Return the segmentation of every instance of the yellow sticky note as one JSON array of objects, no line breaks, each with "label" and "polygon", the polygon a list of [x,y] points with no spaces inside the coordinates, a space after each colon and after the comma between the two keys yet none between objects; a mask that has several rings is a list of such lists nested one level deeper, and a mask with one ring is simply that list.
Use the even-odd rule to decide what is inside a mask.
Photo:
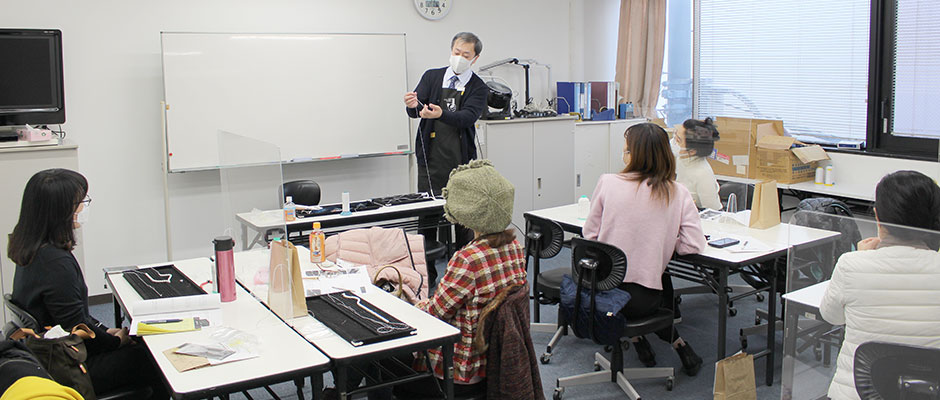
[{"label": "yellow sticky note", "polygon": [[196,330],[195,321],[193,317],[173,321],[149,323],[142,322],[138,324],[137,335],[147,335],[191,331]]}]

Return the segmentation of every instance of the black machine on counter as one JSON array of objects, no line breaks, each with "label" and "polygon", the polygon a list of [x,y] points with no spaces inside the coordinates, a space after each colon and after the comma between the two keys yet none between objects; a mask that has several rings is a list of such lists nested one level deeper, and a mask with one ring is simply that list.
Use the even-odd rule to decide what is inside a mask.
[{"label": "black machine on counter", "polygon": [[512,92],[509,87],[501,83],[494,81],[489,81],[487,84],[489,91],[487,97],[487,108],[483,114],[482,119],[489,120],[496,120],[511,119],[512,115],[511,104]]}]

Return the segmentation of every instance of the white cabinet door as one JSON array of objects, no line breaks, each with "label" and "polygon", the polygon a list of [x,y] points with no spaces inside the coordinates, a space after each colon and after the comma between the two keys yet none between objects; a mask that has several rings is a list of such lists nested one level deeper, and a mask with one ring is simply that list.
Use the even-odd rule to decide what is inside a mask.
[{"label": "white cabinet door", "polygon": [[517,123],[485,123],[485,141],[482,145],[485,149],[485,157],[492,161],[496,170],[515,186],[515,199],[513,209],[513,222],[524,230],[524,222],[523,213],[532,210],[533,205],[534,189],[532,173],[533,157],[532,149],[533,133],[533,124],[525,122]]},{"label": "white cabinet door", "polygon": [[576,124],[574,133],[575,177],[575,201],[583,195],[591,197],[600,176],[608,172],[609,144],[609,124]]},{"label": "white cabinet door", "polygon": [[555,121],[542,121],[534,123],[534,180],[536,197],[533,204],[536,209],[558,206],[572,203],[575,199],[574,182],[575,178],[574,167],[574,120],[557,120]]},{"label": "white cabinet door", "polygon": [[625,141],[624,136],[626,129],[633,125],[646,122],[646,119],[631,119],[629,120],[619,120],[609,124],[609,161],[608,172],[615,173],[622,171],[625,166],[622,159],[623,153],[622,153]]}]

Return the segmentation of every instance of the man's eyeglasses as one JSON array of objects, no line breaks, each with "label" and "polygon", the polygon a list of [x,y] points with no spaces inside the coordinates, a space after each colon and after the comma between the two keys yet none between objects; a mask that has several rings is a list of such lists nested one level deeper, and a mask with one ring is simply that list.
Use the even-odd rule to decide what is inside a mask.
[{"label": "man's eyeglasses", "polygon": [[90,196],[86,195],[84,199],[79,202],[81,204],[83,204],[87,206],[90,205],[90,204],[92,200]]}]

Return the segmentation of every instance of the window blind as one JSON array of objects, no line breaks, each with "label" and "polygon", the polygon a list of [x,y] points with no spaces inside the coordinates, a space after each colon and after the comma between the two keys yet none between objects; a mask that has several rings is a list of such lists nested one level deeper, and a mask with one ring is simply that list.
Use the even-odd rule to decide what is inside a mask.
[{"label": "window blind", "polygon": [[864,140],[866,136],[868,83],[870,0],[849,0],[813,2],[792,0],[769,1],[739,0],[699,0],[695,74],[695,99],[698,117],[719,116],[750,118],[781,119],[790,134],[804,140],[825,142],[846,139]]},{"label": "window blind", "polygon": [[940,3],[936,0],[898,0],[895,24],[894,80],[893,78],[891,131],[893,135],[939,138],[940,134],[940,78]]}]

